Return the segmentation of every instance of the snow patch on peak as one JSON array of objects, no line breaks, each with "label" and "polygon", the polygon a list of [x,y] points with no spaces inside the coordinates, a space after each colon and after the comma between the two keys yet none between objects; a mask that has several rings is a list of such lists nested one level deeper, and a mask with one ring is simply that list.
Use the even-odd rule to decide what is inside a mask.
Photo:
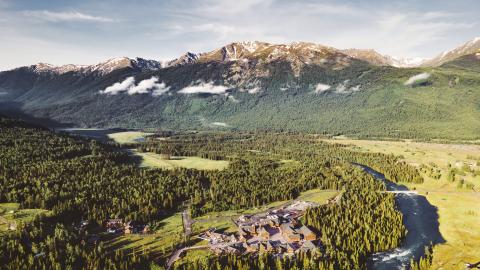
[{"label": "snow patch on peak", "polygon": [[245,42],[240,42],[240,43],[248,52],[252,53],[256,51],[259,47],[259,42],[257,41],[247,41]]},{"label": "snow patch on peak", "polygon": [[396,57],[391,57],[392,59],[391,65],[395,67],[407,68],[410,67],[417,67],[421,65],[426,61],[429,59],[417,57],[410,58]]},{"label": "snow patch on peak", "polygon": [[76,65],[70,64],[59,66],[57,66],[45,63],[39,63],[30,67],[36,72],[39,73],[46,73],[61,74],[73,71],[78,71],[87,66],[81,65]]},{"label": "snow patch on peak", "polygon": [[183,55],[173,60],[167,62],[164,66],[164,67],[168,67],[180,65],[185,65],[195,63],[199,58],[201,54],[191,53],[193,52],[188,52]]},{"label": "snow patch on peak", "polygon": [[114,70],[121,68],[127,67],[131,67],[132,63],[130,58],[126,57],[119,57],[115,58],[112,58],[98,64],[91,66],[90,70],[99,72],[103,74],[106,74],[111,72]]},{"label": "snow patch on peak", "polygon": [[471,42],[471,43],[475,43],[480,42],[480,37],[475,37]]}]

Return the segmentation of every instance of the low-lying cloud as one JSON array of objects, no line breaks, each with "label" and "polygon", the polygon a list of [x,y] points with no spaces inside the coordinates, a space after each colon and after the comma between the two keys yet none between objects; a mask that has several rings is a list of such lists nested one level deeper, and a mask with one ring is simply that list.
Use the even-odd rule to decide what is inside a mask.
[{"label": "low-lying cloud", "polygon": [[228,99],[229,100],[235,103],[239,103],[241,101],[235,98],[235,97],[231,95],[227,95]]},{"label": "low-lying cloud", "polygon": [[156,97],[159,96],[160,96],[166,93],[170,90],[170,87],[169,87],[163,82],[155,84],[155,86],[152,91],[152,96]]},{"label": "low-lying cloud", "polygon": [[158,78],[156,77],[151,77],[150,79],[146,79],[141,81],[141,82],[136,85],[131,86],[127,91],[129,95],[138,94],[142,94],[149,93],[149,89],[150,90],[157,86]]},{"label": "low-lying cloud", "polygon": [[213,82],[200,82],[199,84],[188,86],[178,91],[178,93],[187,94],[225,94],[229,87],[222,85],[216,85],[215,86]]},{"label": "low-lying cloud", "polygon": [[328,92],[331,93],[344,94],[348,94],[360,91],[362,86],[361,85],[349,86],[349,84],[350,80],[345,80],[345,81],[338,83],[334,88],[330,85],[325,84],[321,83],[318,83],[315,87],[314,93],[324,93]]},{"label": "low-lying cloud", "polygon": [[331,88],[331,86],[326,84],[320,83],[318,83],[315,87],[315,93],[321,93],[327,91]]},{"label": "low-lying cloud", "polygon": [[104,90],[101,90],[100,93],[103,94],[115,95],[120,93],[125,92],[130,95],[141,94],[146,94],[150,93],[154,96],[159,96],[169,91],[170,87],[167,86],[164,82],[158,83],[159,80],[158,77],[152,76],[151,78],[140,81],[136,86],[134,77],[127,77],[124,81],[116,83],[108,87]]},{"label": "low-lying cloud", "polygon": [[134,77],[129,77],[124,80],[125,81],[115,83],[101,91],[99,92],[102,94],[106,94],[115,95],[121,92],[127,91],[130,87],[134,86],[135,81]]},{"label": "low-lying cloud", "polygon": [[223,127],[229,127],[231,126],[223,122],[212,122],[211,124],[212,126]]},{"label": "low-lying cloud", "polygon": [[259,93],[261,89],[259,88],[261,87],[255,87],[250,89],[249,89],[246,91],[250,94],[254,94]]},{"label": "low-lying cloud", "polygon": [[349,81],[347,80],[346,80],[342,83],[338,84],[335,90],[336,93],[345,93],[349,92],[347,90],[347,85]]},{"label": "low-lying cloud", "polygon": [[428,79],[431,75],[430,73],[422,73],[418,74],[409,78],[404,84],[405,86],[409,86],[414,84],[415,83],[419,81]]}]

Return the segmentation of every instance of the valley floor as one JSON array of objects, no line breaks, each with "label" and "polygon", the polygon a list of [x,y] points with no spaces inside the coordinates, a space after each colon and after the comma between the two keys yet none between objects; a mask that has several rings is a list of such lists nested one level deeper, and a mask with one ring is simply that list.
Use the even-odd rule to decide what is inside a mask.
[{"label": "valley floor", "polygon": [[[431,204],[438,208],[440,231],[446,243],[435,246],[434,248],[432,269],[465,269],[465,263],[474,263],[480,261],[480,230],[476,229],[480,223],[480,212],[478,208],[480,204],[480,152],[480,146],[476,145],[442,144],[413,142],[409,141],[380,141],[354,140],[343,138],[339,139],[329,140],[329,142],[347,144],[351,145],[359,150],[374,152],[389,153],[402,156],[405,161],[419,168],[425,180],[423,184],[401,183],[425,196]],[[450,171],[455,171],[455,176],[449,176]]]}]

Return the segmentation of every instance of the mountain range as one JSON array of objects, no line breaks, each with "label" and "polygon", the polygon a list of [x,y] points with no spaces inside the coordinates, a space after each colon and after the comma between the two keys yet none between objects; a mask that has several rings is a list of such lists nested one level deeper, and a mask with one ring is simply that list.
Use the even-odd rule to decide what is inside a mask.
[{"label": "mountain range", "polygon": [[431,59],[399,59],[383,55],[373,50],[349,49],[343,50],[312,43],[271,44],[263,42],[235,42],[209,52],[196,54],[189,52],[171,61],[160,61],[124,57],[111,59],[95,65],[71,65],[55,66],[42,63],[0,72],[0,110],[4,113],[20,113],[84,127],[113,127],[179,129],[224,129],[292,131],[384,137],[480,139],[480,37],[466,43]]}]

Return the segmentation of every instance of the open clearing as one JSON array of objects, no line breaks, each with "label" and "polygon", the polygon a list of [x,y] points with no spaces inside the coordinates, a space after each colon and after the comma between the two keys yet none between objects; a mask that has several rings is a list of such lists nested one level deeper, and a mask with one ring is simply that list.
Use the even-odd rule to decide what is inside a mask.
[{"label": "open clearing", "polygon": [[[105,233],[103,238],[108,239],[105,243],[107,248],[127,250],[130,253],[145,250],[156,260],[160,259],[165,260],[172,254],[175,249],[176,245],[181,243],[184,239],[182,217],[181,212],[166,218],[158,221],[158,225],[152,234],[144,235],[132,234],[122,235],[114,237]],[[260,207],[243,210],[234,210],[211,213],[194,219],[193,229],[193,233],[190,239],[190,246],[203,246],[209,244],[205,241],[197,240],[196,235],[208,229],[213,228],[233,232],[237,231],[237,228],[231,219],[243,214],[251,214],[265,211],[270,208],[277,207],[290,201],[278,201]],[[335,197],[340,192],[333,190],[323,190],[315,189],[303,193],[296,199],[310,201],[320,203],[326,203],[328,199]],[[208,249],[193,249],[185,252],[182,256],[181,262],[195,261],[198,258],[203,258],[214,254]]]},{"label": "open clearing", "polygon": [[[336,143],[349,144],[361,151],[389,153],[402,156],[405,161],[422,169],[421,173],[425,180],[424,184],[401,183],[412,189],[416,189],[420,194],[425,195],[430,203],[438,208],[440,231],[447,243],[435,246],[432,269],[464,269],[466,262],[480,262],[480,232],[478,228],[480,223],[480,176],[473,173],[464,171],[467,167],[471,170],[480,170],[478,159],[480,155],[480,145],[463,145],[392,141],[376,141],[341,139],[327,141]],[[457,174],[454,181],[447,180],[448,171],[452,168],[457,170],[464,175]],[[459,184],[462,180],[474,185],[473,189]],[[437,180],[432,171],[436,171],[441,176]]]},{"label": "open clearing", "polygon": [[15,227],[22,223],[26,223],[30,222],[34,219],[36,215],[41,214],[48,214],[50,211],[42,209],[20,209],[19,203],[0,203],[0,232],[8,230],[11,226]]},{"label": "open clearing", "polygon": [[165,159],[162,155],[149,152],[140,153],[134,149],[130,150],[133,155],[141,158],[140,167],[147,167],[168,169],[172,169],[180,167],[187,168],[205,170],[220,170],[224,169],[229,166],[229,161],[217,160],[212,160],[199,157],[191,157],[175,156],[170,159]]},{"label": "open clearing", "polygon": [[162,259],[166,259],[174,249],[176,245],[182,242],[183,238],[183,230],[181,213],[177,213],[159,221],[156,229],[153,233],[145,235],[133,234],[120,235],[109,240],[105,243],[108,248],[127,250],[131,253],[134,252],[139,252],[146,250],[155,260]]},{"label": "open clearing", "polygon": [[[291,201],[277,201],[260,207],[241,210],[233,210],[218,212],[213,212],[197,218],[195,218],[195,222],[193,225],[193,233],[196,234],[211,228],[215,228],[219,230],[224,230],[228,232],[234,232],[238,230],[232,220],[243,214],[253,214],[266,211],[271,208],[276,208]],[[300,200],[314,202],[321,204],[327,203],[327,200],[334,197],[339,194],[339,191],[333,190],[326,190],[314,189],[302,193],[296,200]]]},{"label": "open clearing", "polygon": [[[267,211],[268,209],[277,208],[293,200],[288,200],[286,201],[279,201],[268,204],[261,207],[242,210],[233,210],[209,213],[203,216],[198,217],[194,219],[195,223],[193,225],[193,235],[197,235],[209,229],[214,228],[220,231],[233,233],[239,231],[233,220],[244,214],[254,214]],[[314,189],[302,193],[296,200],[300,200],[314,202],[321,204],[326,204],[328,199],[330,199],[338,195],[341,191],[333,190],[326,190]],[[209,249],[194,249],[183,252],[185,253],[181,260],[183,263],[193,262],[200,258],[204,258],[215,254]],[[207,241],[203,240],[194,246],[208,245]]]},{"label": "open clearing", "polygon": [[116,142],[120,144],[135,143],[140,142],[138,141],[144,140],[145,137],[149,135],[153,135],[153,133],[149,133],[137,131],[127,131],[123,132],[120,132],[108,134],[108,137]]}]

